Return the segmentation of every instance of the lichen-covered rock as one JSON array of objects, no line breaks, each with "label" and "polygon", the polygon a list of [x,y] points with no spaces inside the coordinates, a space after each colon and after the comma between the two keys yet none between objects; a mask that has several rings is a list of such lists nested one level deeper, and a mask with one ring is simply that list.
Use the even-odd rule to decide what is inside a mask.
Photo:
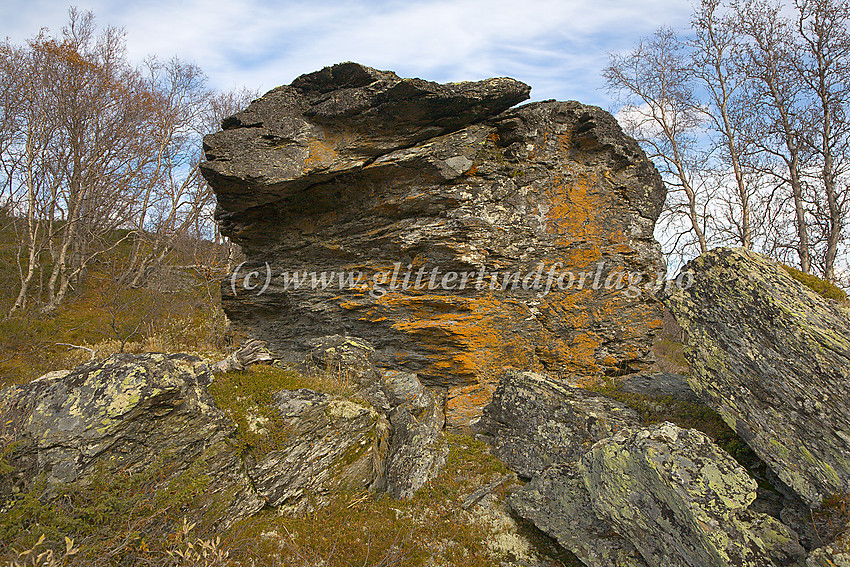
[{"label": "lichen-covered rock", "polygon": [[442,85],[345,62],[298,78],[291,85],[278,87],[223,123],[223,131],[206,137],[202,172],[217,194],[222,232],[243,247],[249,261],[222,285],[223,307],[235,325],[266,341],[277,357],[300,360],[313,338],[336,334],[360,336],[375,347],[375,362],[382,368],[416,373],[425,385],[448,388],[446,410],[449,427],[466,429],[480,414],[495,389],[494,379],[506,366],[567,372],[592,377],[639,371],[648,360],[652,335],[660,325],[660,306],[641,286],[656,280],[661,258],[652,230],[665,196],[661,179],[638,145],[623,134],[613,117],[600,109],[575,102],[544,102],[506,110],[528,97],[528,86],[508,78]]},{"label": "lichen-covered rock", "polygon": [[374,348],[366,341],[355,337],[335,335],[310,340],[312,349],[306,358],[306,366],[329,370],[340,374],[358,385],[356,397],[366,400],[388,417],[391,427],[389,447],[384,475],[375,486],[397,498],[409,498],[442,470],[448,451],[443,434],[445,424],[444,397],[438,390],[424,387],[415,373],[376,369],[373,363]]},{"label": "lichen-covered rock", "polygon": [[442,432],[446,420],[435,397],[430,405],[420,410],[413,409],[410,405],[399,405],[388,415],[392,426],[392,436],[386,472],[385,489],[388,493],[397,498],[410,498],[431,479],[437,476],[445,464],[448,453],[448,447]]},{"label": "lichen-covered rock", "polygon": [[392,427],[392,433],[385,477],[384,489],[396,498],[411,498],[417,490],[440,473],[446,461],[448,449],[443,433],[445,425],[444,398],[438,390],[425,388],[414,373],[385,370],[380,372],[380,379],[366,391],[367,399],[374,400],[382,399]]},{"label": "lichen-covered rock", "polygon": [[256,490],[268,505],[289,512],[297,512],[327,504],[342,489],[371,489],[380,484],[385,466],[389,442],[389,424],[385,416],[371,407],[309,390],[282,390],[274,396],[286,434],[285,447],[270,452],[254,463],[249,463],[248,472]]},{"label": "lichen-covered rock", "polygon": [[351,380],[361,386],[367,387],[378,381],[379,373],[374,364],[374,348],[365,340],[355,337],[338,335],[311,338],[306,344],[311,348],[305,357],[305,365],[309,371],[323,371],[337,374],[344,379]]},{"label": "lichen-covered rock", "polygon": [[756,483],[737,462],[699,431],[682,429],[669,422],[646,428],[623,431],[598,443],[581,459],[582,474],[596,513],[612,523],[617,531],[632,542],[649,565],[662,565],[666,567],[787,566],[800,564],[805,554],[794,533],[774,518],[746,510],[756,497]]},{"label": "lichen-covered rock", "polygon": [[414,373],[384,370],[377,372],[380,378],[370,385],[365,385],[361,395],[387,414],[392,430],[386,469],[382,488],[396,498],[411,498],[417,490],[439,474],[445,465],[448,449],[443,432],[445,426],[444,397],[437,389],[425,388]]},{"label": "lichen-covered rock", "polygon": [[555,463],[576,461],[596,442],[612,435],[618,430],[641,425],[637,412],[617,401],[587,390],[566,386],[555,380],[539,374],[510,369],[504,373],[491,402],[486,408],[478,429],[490,438],[494,454],[510,468],[522,476],[531,478]]},{"label": "lichen-covered rock", "polygon": [[236,427],[216,406],[204,387],[211,381],[210,369],[197,358],[184,355],[145,355],[115,355],[104,361],[97,361],[82,365],[64,376],[40,379],[28,384],[7,388],[0,393],[0,407],[5,422],[17,438],[30,442],[37,458],[34,473],[46,473],[48,481],[73,482],[88,475],[98,461],[115,461],[118,466],[135,472],[151,465],[163,450],[189,462],[207,446],[228,437]]},{"label": "lichen-covered rock", "polygon": [[577,462],[555,464],[509,497],[508,503],[519,516],[531,522],[539,529],[557,541],[559,545],[573,553],[588,567],[648,567],[634,546],[614,531],[610,523],[599,518],[594,509]]},{"label": "lichen-covered rock", "polygon": [[850,567],[850,525],[847,525],[848,531],[846,531],[835,541],[828,545],[816,549],[810,553],[806,561],[806,567]]},{"label": "lichen-covered rock", "polygon": [[688,336],[685,352],[691,367],[690,383],[700,397],[715,409],[773,471],[811,507],[818,506],[826,495],[850,492],[850,360],[850,310],[822,298],[792,278],[774,262],[744,249],[715,249],[690,262],[683,270],[692,274],[693,284],[685,289],[674,289],[663,300]]},{"label": "lichen-covered rock", "polygon": [[216,407],[206,388],[212,378],[209,367],[198,358],[180,354],[117,354],[105,360],[84,364],[70,372],[43,377],[27,384],[6,388],[0,392],[0,437],[17,442],[8,457],[19,489],[25,489],[31,480],[42,474],[52,483],[85,482],[98,465],[135,473],[155,466],[166,457],[173,472],[180,472],[200,458],[215,465],[213,489],[227,485],[235,497],[221,520],[229,523],[262,507],[262,501],[254,494],[244,473],[234,437],[236,425]]}]

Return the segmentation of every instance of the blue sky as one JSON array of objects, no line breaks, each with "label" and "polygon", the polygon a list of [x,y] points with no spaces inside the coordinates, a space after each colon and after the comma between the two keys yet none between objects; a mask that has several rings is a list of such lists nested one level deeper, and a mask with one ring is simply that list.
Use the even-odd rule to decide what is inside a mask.
[{"label": "blue sky", "polygon": [[[596,0],[591,2],[562,0],[421,0],[416,2],[344,0],[325,1],[193,0],[188,2],[79,0],[74,5],[95,13],[98,24],[125,27],[130,58],[137,63],[150,53],[166,60],[174,56],[198,64],[210,78],[210,86],[221,89],[245,86],[264,92],[303,74],[333,63],[351,60],[404,75],[442,82],[509,76],[532,85],[532,99],[577,100],[610,108],[601,74],[609,52],[626,51],[661,25],[686,27],[691,9],[690,2],[679,0]],[[57,34],[67,19],[68,0],[0,0],[0,34],[19,44],[45,26]]]}]

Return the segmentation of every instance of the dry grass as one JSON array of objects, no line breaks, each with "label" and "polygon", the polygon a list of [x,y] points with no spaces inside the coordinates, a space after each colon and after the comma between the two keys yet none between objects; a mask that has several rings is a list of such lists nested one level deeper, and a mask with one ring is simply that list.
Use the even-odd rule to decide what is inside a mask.
[{"label": "dry grass", "polygon": [[[468,494],[507,472],[503,465],[488,453],[486,446],[470,437],[452,436],[447,439],[451,452],[444,472],[409,501],[399,501],[379,493],[344,491],[327,507],[289,517],[269,509],[241,521],[222,534],[209,531],[221,510],[201,466],[163,483],[167,470],[149,471],[137,477],[103,474],[87,487],[67,486],[64,497],[52,503],[41,503],[37,488],[0,515],[0,566],[17,567],[14,561],[49,551],[54,563],[34,563],[39,566],[92,567],[131,565],[198,567],[242,566],[247,567],[348,567],[352,565],[375,567],[446,565],[462,567],[488,567],[504,561],[516,561],[519,551],[493,545],[507,534],[476,509],[462,510],[461,505]],[[567,553],[553,559],[553,567],[579,566]],[[503,484],[493,495],[503,501],[511,487]],[[66,538],[73,538],[73,554],[65,554]],[[33,549],[22,557],[15,549]],[[200,518],[192,522],[186,516]]]},{"label": "dry grass", "polygon": [[678,324],[672,315],[665,308],[662,328],[655,338],[652,349],[656,359],[653,370],[678,374],[689,374],[689,364],[684,355],[684,346],[686,342],[685,332]]}]

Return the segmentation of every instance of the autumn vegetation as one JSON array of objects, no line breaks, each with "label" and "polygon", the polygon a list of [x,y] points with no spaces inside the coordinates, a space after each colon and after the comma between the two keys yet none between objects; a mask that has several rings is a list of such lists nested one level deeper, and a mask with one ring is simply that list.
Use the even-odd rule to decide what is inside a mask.
[{"label": "autumn vegetation", "polygon": [[[222,92],[209,88],[202,69],[178,59],[130,62],[121,28],[98,28],[92,14],[71,9],[67,25],[57,36],[44,29],[22,45],[0,44],[0,386],[28,381],[43,373],[122,351],[184,351],[221,359],[239,339],[227,333],[217,283],[240,261],[238,249],[219,234],[213,216],[216,199],[198,171],[204,134],[219,129],[221,120],[247,105],[258,94],[246,89]],[[850,158],[850,0],[702,0],[687,31],[662,28],[627,53],[613,54],[604,73],[610,93],[618,100],[620,124],[639,141],[664,177],[669,193],[657,233],[676,264],[718,245],[745,246],[783,261],[792,275],[830,299],[845,300],[850,274],[840,268],[847,253]],[[268,510],[219,534],[211,533],[217,502],[207,490],[207,471],[193,469],[172,477],[168,463],[139,475],[99,473],[88,486],[62,486],[62,498],[49,504],[39,498],[41,486],[19,496],[21,505],[0,515],[0,564],[5,565],[427,565],[434,554],[457,565],[491,565],[494,555],[485,523],[459,511],[463,497],[507,471],[477,440],[458,436],[447,439],[451,449],[447,470],[410,501],[396,501],[379,494],[345,493],[328,508],[289,518]],[[276,389],[306,386],[339,394],[349,386],[331,377],[322,382],[269,366],[228,374],[210,388],[218,403],[238,424],[240,442],[253,451],[270,451],[280,439],[259,439],[246,424],[248,408],[272,414],[271,395]],[[683,404],[657,404],[603,385],[600,390],[636,408],[648,423],[668,419],[705,430],[743,463],[751,466],[753,455],[713,412]],[[687,373],[678,327],[667,319],[655,347],[660,369]],[[578,565],[577,559],[564,556],[560,565]]]},{"label": "autumn vegetation", "polygon": [[136,67],[127,58],[123,30],[110,27],[98,32],[93,15],[70,9],[68,24],[57,37],[44,30],[21,46],[6,42],[0,45],[0,94],[3,111],[0,124],[0,181],[3,230],[14,232],[15,251],[6,259],[17,274],[12,302],[2,306],[7,314],[34,308],[44,313],[55,311],[85,280],[93,266],[121,246],[127,246],[119,281],[135,289],[148,283],[180,251],[180,261],[190,261],[188,268],[202,269],[213,265],[229,252],[211,220],[215,197],[199,175],[197,164],[202,156],[200,138],[204,133],[218,129],[221,119],[246,105],[255,94],[246,90],[223,93],[208,89],[204,73],[195,65],[175,59],[163,61],[151,57]]}]

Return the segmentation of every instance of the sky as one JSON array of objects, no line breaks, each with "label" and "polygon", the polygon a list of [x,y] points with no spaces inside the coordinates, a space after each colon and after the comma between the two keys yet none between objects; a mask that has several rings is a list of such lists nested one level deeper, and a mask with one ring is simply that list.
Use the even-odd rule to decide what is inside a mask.
[{"label": "sky", "polygon": [[[244,87],[263,93],[298,76],[341,61],[354,61],[409,77],[415,77],[440,82],[474,80],[500,76],[510,76],[532,86],[532,100],[577,100],[611,109],[601,73],[610,52],[625,52],[660,26],[687,27],[691,9],[690,2],[679,0],[512,0],[385,0],[277,1],[245,0],[191,0],[186,2],[81,0],[72,3],[83,11],[92,11],[99,25],[125,28],[129,57],[137,64],[151,54],[163,59],[178,58],[199,65],[209,77],[209,86],[222,90]],[[44,27],[57,35],[67,20],[68,0],[0,0],[0,36],[20,44]]]}]

